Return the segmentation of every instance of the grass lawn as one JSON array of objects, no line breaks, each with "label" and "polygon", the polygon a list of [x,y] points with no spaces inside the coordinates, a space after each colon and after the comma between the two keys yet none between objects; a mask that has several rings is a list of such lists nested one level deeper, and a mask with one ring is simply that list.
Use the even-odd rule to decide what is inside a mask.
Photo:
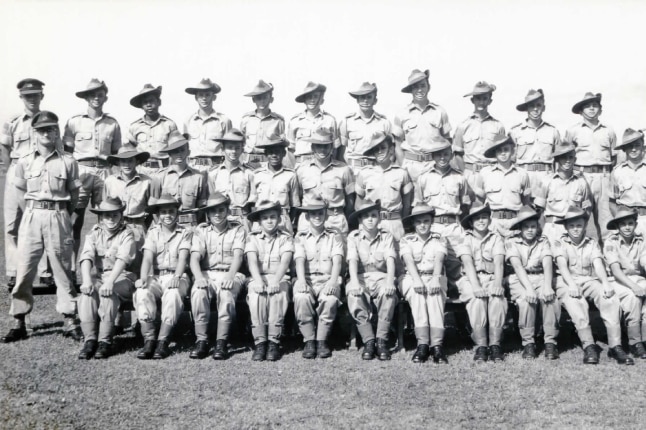
[{"label": "grass lawn", "polygon": [[[558,427],[563,428],[642,427],[646,413],[646,361],[638,361],[635,366],[619,366],[607,358],[605,343],[601,363],[596,366],[583,366],[581,348],[573,344],[570,329],[563,329],[561,337],[561,359],[552,363],[545,360],[525,361],[521,359],[518,339],[511,333],[505,346],[507,356],[504,364],[473,364],[471,345],[447,338],[450,365],[416,364],[411,363],[413,340],[409,339],[408,349],[394,354],[390,362],[363,362],[357,349],[338,349],[329,360],[303,360],[295,344],[287,344],[287,354],[277,363],[253,363],[246,343],[236,343],[233,357],[223,362],[189,360],[188,354],[193,338],[177,336],[176,353],[164,361],[139,361],[134,357],[139,345],[131,331],[116,338],[118,354],[105,361],[80,361],[76,357],[81,345],[62,337],[62,317],[56,314],[54,296],[39,296],[30,320],[34,331],[28,340],[8,345],[0,344],[0,428],[14,429],[31,428],[163,428],[429,428],[527,428]],[[9,329],[9,293],[0,288],[0,332]],[[0,248],[0,272],[4,275],[4,244]]]}]

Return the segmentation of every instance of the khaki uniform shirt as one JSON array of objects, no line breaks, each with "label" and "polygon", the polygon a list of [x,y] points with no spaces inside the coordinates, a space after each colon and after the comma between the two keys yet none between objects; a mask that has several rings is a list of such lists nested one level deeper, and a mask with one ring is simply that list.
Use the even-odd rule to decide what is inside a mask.
[{"label": "khaki uniform shirt", "polygon": [[261,275],[274,274],[280,266],[281,257],[286,253],[294,253],[294,244],[292,236],[278,228],[273,235],[268,235],[263,231],[259,231],[253,232],[248,235],[244,250],[245,254],[252,252],[256,252],[258,260]]},{"label": "khaki uniform shirt", "polygon": [[152,179],[146,175],[137,173],[132,179],[128,180],[119,173],[105,178],[103,194],[104,198],[119,198],[126,206],[123,216],[137,218],[142,217],[146,214],[149,198],[151,197]]},{"label": "khaki uniform shirt", "polygon": [[71,201],[70,191],[73,191],[81,187],[78,164],[71,155],[65,154],[55,150],[46,157],[42,156],[36,148],[32,152],[18,160],[15,171],[15,186],[25,192],[24,199],[42,201]]},{"label": "khaki uniform shirt", "polygon": [[359,274],[367,272],[387,272],[387,260],[391,257],[397,260],[397,255],[393,237],[391,234],[384,230],[380,230],[374,239],[370,239],[363,229],[360,228],[350,233],[347,240],[347,257],[348,261],[353,260],[357,261]]},{"label": "khaki uniform shirt", "polygon": [[399,252],[402,259],[406,255],[411,255],[419,272],[424,272],[428,274],[432,274],[434,270],[435,260],[447,254],[447,244],[446,239],[442,238],[439,234],[431,233],[426,240],[422,239],[417,233],[411,233],[402,237],[399,244],[400,249]]},{"label": "khaki uniform shirt", "polygon": [[305,111],[297,114],[290,119],[287,129],[287,138],[290,143],[290,149],[294,151],[295,155],[306,155],[312,153],[311,147],[311,143],[302,140],[310,137],[314,131],[321,128],[330,131],[332,134],[335,148],[339,146],[337,124],[335,118],[327,112],[320,110],[314,117],[310,117]]},{"label": "khaki uniform shirt", "polygon": [[184,228],[180,225],[176,225],[175,230],[167,236],[160,225],[153,225],[148,230],[142,250],[150,250],[153,254],[153,271],[166,270],[175,271],[177,267],[180,251],[185,250],[190,251],[193,233],[191,229]]},{"label": "khaki uniform shirt", "polygon": [[402,129],[405,135],[405,140],[402,144],[402,150],[409,151],[415,153],[428,153],[427,148],[430,143],[429,137],[441,136],[448,139],[450,136],[451,126],[446,111],[440,106],[434,103],[429,102],[422,110],[412,102],[401,112],[394,118],[394,125]]},{"label": "khaki uniform shirt", "polygon": [[505,172],[499,164],[495,164],[490,166],[485,166],[475,177],[474,186],[476,194],[485,197],[485,202],[489,204],[492,210],[519,210],[523,205],[521,198],[524,196],[531,196],[531,190],[528,172],[519,167],[512,165],[510,169]]},{"label": "khaki uniform shirt", "polygon": [[554,258],[564,257],[568,265],[570,271],[573,276],[577,276],[596,277],[593,265],[593,261],[597,258],[603,259],[602,253],[598,243],[593,239],[586,236],[579,245],[573,243],[567,234],[563,234],[559,240],[554,241],[553,250]]},{"label": "khaki uniform shirt", "polygon": [[503,238],[495,232],[489,232],[481,241],[471,230],[467,230],[462,238],[461,242],[456,248],[456,256],[459,258],[464,255],[472,256],[475,266],[477,272],[484,272],[490,274],[494,274],[494,257],[500,255],[505,256],[505,248]]},{"label": "khaki uniform shirt", "polygon": [[646,162],[642,161],[638,167],[634,169],[626,162],[624,162],[614,168],[610,177],[610,183],[609,198],[615,200],[617,204],[633,207],[641,206],[646,208]]},{"label": "khaki uniform shirt", "polygon": [[136,259],[136,250],[134,234],[124,223],[115,233],[111,233],[106,230],[98,223],[92,229],[85,237],[84,245],[80,255],[79,262],[87,260],[91,261],[98,273],[110,271],[112,270],[117,260],[121,260],[128,266]]},{"label": "khaki uniform shirt", "polygon": [[210,223],[203,223],[195,228],[192,239],[191,249],[191,253],[198,253],[200,257],[201,270],[228,270],[233,262],[234,250],[244,251],[246,236],[245,229],[238,225],[227,224],[227,228],[222,232],[218,232]]},{"label": "khaki uniform shirt", "polygon": [[555,146],[560,145],[561,141],[560,135],[557,129],[549,123],[543,121],[536,129],[526,121],[512,127],[509,134],[516,145],[516,163],[520,165],[534,163],[552,164],[553,160],[552,154]]},{"label": "khaki uniform shirt", "polygon": [[151,158],[160,159],[168,158],[168,154],[158,152],[168,146],[168,139],[171,132],[178,130],[175,122],[161,114],[160,116],[153,124],[148,124],[143,117],[131,123],[129,129],[130,141],[136,142],[139,151],[145,151],[151,153]]},{"label": "khaki uniform shirt", "polygon": [[454,135],[453,146],[454,152],[464,154],[464,161],[467,163],[480,163],[491,164],[493,160],[484,157],[484,152],[493,142],[497,135],[505,135],[505,129],[502,123],[489,115],[484,120],[480,120],[474,113],[457,127]]},{"label": "khaki uniform shirt", "polygon": [[593,206],[592,195],[589,185],[584,177],[574,172],[570,178],[564,179],[557,172],[548,177],[541,184],[534,199],[534,203],[539,206],[545,208],[545,216],[557,216],[562,217],[566,215],[569,206],[574,206],[587,209]]},{"label": "khaki uniform shirt", "polygon": [[641,234],[636,233],[631,243],[627,245],[623,239],[617,232],[608,236],[604,243],[603,252],[608,269],[613,263],[619,263],[623,272],[627,275],[634,275],[645,276],[643,263],[646,262],[646,242]]},{"label": "khaki uniform shirt", "polygon": [[400,212],[403,208],[403,196],[413,191],[413,183],[407,170],[398,166],[392,164],[385,171],[379,166],[366,166],[359,171],[357,178],[355,187],[357,195],[364,199],[368,199],[373,201],[380,200],[382,210],[389,212]]},{"label": "khaki uniform shirt", "polygon": [[326,228],[319,236],[309,230],[297,233],[295,240],[295,248],[294,261],[300,258],[305,260],[305,272],[306,276],[314,274],[329,276],[332,270],[333,257],[338,256],[345,257],[343,237],[334,230]]},{"label": "khaki uniform shirt", "polygon": [[35,131],[31,126],[31,122],[33,117],[26,113],[14,116],[10,120],[3,124],[2,132],[0,134],[0,144],[7,147],[11,158],[16,160],[29,153],[34,149],[36,144]]},{"label": "khaki uniform shirt", "polygon": [[339,124],[339,136],[341,144],[347,148],[345,154],[349,158],[364,158],[363,153],[369,140],[373,133],[380,132],[390,134],[392,127],[390,121],[382,114],[374,112],[370,118],[364,119],[357,111],[344,117]]},{"label": "khaki uniform shirt", "polygon": [[193,209],[206,203],[208,196],[208,183],[206,173],[195,169],[189,166],[183,172],[178,172],[177,166],[173,165],[161,170],[158,177],[154,179],[152,193],[154,197],[160,197],[162,193],[168,193],[181,202],[180,211]]},{"label": "khaki uniform shirt", "polygon": [[581,166],[608,165],[612,165],[612,158],[615,154],[616,136],[612,129],[600,123],[593,129],[583,122],[581,122],[568,128],[565,135],[565,140],[577,144],[576,153],[577,157],[576,161],[576,165]]},{"label": "khaki uniform shirt", "polygon": [[86,112],[70,118],[66,124],[63,139],[65,146],[72,149],[74,158],[78,160],[82,160],[100,158],[105,160],[108,155],[116,154],[122,143],[121,129],[117,121],[111,116],[104,113],[98,118],[94,119],[89,117]]},{"label": "khaki uniform shirt", "polygon": [[264,154],[264,149],[256,149],[256,145],[258,136],[267,136],[272,133],[285,134],[285,121],[283,117],[275,112],[271,112],[266,116],[262,117],[254,110],[243,115],[240,126],[240,130],[245,137],[244,153],[251,153]]},{"label": "khaki uniform shirt", "polygon": [[284,167],[278,172],[271,171],[266,167],[256,170],[254,176],[254,182],[256,189],[256,195],[257,201],[265,200],[278,201],[282,207],[287,209],[300,206],[299,187],[300,187],[296,173],[292,170]]},{"label": "khaki uniform shirt", "polygon": [[236,166],[229,170],[224,163],[212,168],[208,173],[208,192],[210,196],[217,191],[228,196],[231,200],[231,206],[240,208],[249,202],[256,202],[256,189],[254,181],[254,172],[243,164]]},{"label": "khaki uniform shirt", "polygon": [[527,244],[518,233],[506,239],[505,244],[505,258],[508,263],[512,257],[518,257],[522,265],[528,273],[543,273],[543,261],[545,257],[553,257],[549,242],[545,236],[541,236],[536,239],[533,244]]},{"label": "khaki uniform shirt", "polygon": [[469,205],[472,203],[469,194],[469,187],[465,177],[460,171],[456,170],[451,167],[446,173],[442,173],[432,166],[429,170],[423,173],[418,179],[415,189],[414,205],[424,202],[433,207],[436,215],[461,215],[461,205]]},{"label": "khaki uniform shirt", "polygon": [[318,166],[314,160],[308,160],[297,167],[296,172],[302,191],[302,204],[307,205],[311,203],[318,197],[322,197],[327,203],[329,208],[340,208],[345,207],[345,198],[347,194],[351,194],[355,192],[355,187],[354,176],[349,166],[342,162],[333,159],[327,166],[322,169]]},{"label": "khaki uniform shirt", "polygon": [[184,125],[184,133],[189,135],[190,157],[207,156],[221,156],[223,155],[221,142],[214,140],[220,138],[233,127],[231,120],[221,113],[214,111],[205,118],[202,118],[197,112],[188,117]]}]

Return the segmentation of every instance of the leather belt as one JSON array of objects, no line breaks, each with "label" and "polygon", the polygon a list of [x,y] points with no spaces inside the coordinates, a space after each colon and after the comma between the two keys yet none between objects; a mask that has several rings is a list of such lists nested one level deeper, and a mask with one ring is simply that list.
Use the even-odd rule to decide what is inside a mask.
[{"label": "leather belt", "polygon": [[493,273],[491,273],[485,270],[477,270],[476,273],[479,274],[484,274],[493,275]]},{"label": "leather belt", "polygon": [[333,208],[328,208],[327,211],[328,215],[344,215],[344,208],[342,207],[335,207]]},{"label": "leather belt", "polygon": [[145,223],[145,216],[141,217],[131,217],[125,216],[127,217],[124,217],[125,222],[129,224],[133,224],[144,225]]},{"label": "leather belt", "polygon": [[348,158],[348,164],[353,167],[357,167],[372,166],[376,164],[374,160],[369,158]]},{"label": "leather belt", "polygon": [[248,162],[265,162],[268,160],[266,155],[262,154],[252,153],[248,153]]},{"label": "leather belt", "polygon": [[89,159],[79,160],[77,161],[79,165],[82,165],[87,167],[104,168],[110,167],[110,163],[104,160],[98,159],[94,158],[96,159]]},{"label": "leather belt", "polygon": [[191,213],[187,214],[182,214],[178,216],[178,223],[183,224],[193,223],[197,221],[197,218],[195,214]]},{"label": "leather belt", "polygon": [[190,157],[188,161],[194,165],[205,166],[210,166],[217,165],[221,164],[224,160],[224,156],[198,156],[194,157]]},{"label": "leather belt", "polygon": [[450,224],[457,223],[459,218],[455,215],[435,215],[433,221],[435,223],[446,224]]},{"label": "leather belt", "polygon": [[634,206],[630,207],[632,206],[618,205],[622,208],[628,209],[629,210],[633,210],[637,212],[639,216],[640,215],[646,215],[646,207]]},{"label": "leather belt", "polygon": [[547,223],[555,223],[555,222],[560,220],[564,218],[556,216],[555,216],[546,216],[545,219]]},{"label": "leather belt", "polygon": [[169,163],[168,159],[150,159],[141,164],[143,167],[161,169],[162,167],[166,167]]},{"label": "leather belt", "polygon": [[475,172],[480,172],[484,166],[485,167],[490,165],[492,164],[484,163],[466,163],[465,161],[465,169]]},{"label": "leather belt", "polygon": [[229,270],[229,268],[209,268],[208,271],[224,272],[228,272]]},{"label": "leather belt", "polygon": [[575,165],[575,169],[585,173],[609,173],[611,169],[611,166],[607,165],[599,165],[585,166],[581,166]]},{"label": "leather belt", "polygon": [[411,160],[423,162],[428,161],[432,161],[432,154],[417,154],[406,151],[404,151],[404,158]]},{"label": "leather belt", "polygon": [[512,219],[516,217],[517,213],[517,211],[511,210],[492,210],[492,217],[498,219]]},{"label": "leather belt", "polygon": [[26,200],[26,207],[30,209],[35,209],[56,210],[62,210],[67,209],[67,202],[61,201],[48,201]]},{"label": "leather belt", "polygon": [[552,166],[551,164],[541,163],[529,163],[527,164],[519,164],[519,167],[521,167],[528,171],[545,171],[549,172],[553,171]]},{"label": "leather belt", "polygon": [[155,271],[155,274],[161,276],[172,274],[175,274],[175,270],[162,269],[160,270]]},{"label": "leather belt", "polygon": [[397,212],[393,212],[381,211],[380,214],[380,219],[383,220],[394,220],[401,219],[401,213]]},{"label": "leather belt", "polygon": [[538,269],[531,269],[525,268],[527,274],[542,274],[544,273],[542,268]]},{"label": "leather belt", "polygon": [[421,275],[433,275],[434,273],[434,271],[432,270],[418,270],[418,274]]},{"label": "leather belt", "polygon": [[237,207],[233,207],[229,208],[229,214],[235,216],[243,216],[247,215],[248,211],[243,210],[243,208]]},{"label": "leather belt", "polygon": [[306,161],[313,159],[313,154],[303,154],[299,155],[295,155],[295,158],[297,162],[301,162]]}]

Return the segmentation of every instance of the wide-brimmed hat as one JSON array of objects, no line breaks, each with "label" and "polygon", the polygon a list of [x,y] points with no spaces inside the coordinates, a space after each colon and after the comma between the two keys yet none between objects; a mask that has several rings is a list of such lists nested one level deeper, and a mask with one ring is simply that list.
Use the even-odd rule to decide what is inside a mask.
[{"label": "wide-brimmed hat", "polygon": [[417,216],[427,214],[435,215],[435,208],[423,202],[413,207],[411,211],[411,214],[407,216],[402,219],[402,224],[407,227],[412,225],[413,219]]},{"label": "wide-brimmed hat", "polygon": [[516,108],[519,111],[526,111],[529,104],[537,100],[544,98],[544,94],[542,89],[534,90],[535,89],[530,89],[525,97],[525,101],[522,103],[517,105]]},{"label": "wide-brimmed hat", "polygon": [[483,153],[484,157],[489,158],[495,158],[495,152],[496,148],[508,143],[513,144],[513,140],[507,135],[502,134],[496,136],[491,144],[487,148]]},{"label": "wide-brimmed hat", "polygon": [[429,70],[422,71],[418,69],[414,69],[410,74],[408,78],[408,84],[400,90],[404,93],[411,93],[413,85],[420,81],[425,80],[429,78]]},{"label": "wide-brimmed hat", "polygon": [[362,155],[367,155],[383,142],[390,139],[391,144],[394,142],[391,135],[380,131],[376,131],[369,135],[364,137],[365,145],[363,150]]},{"label": "wide-brimmed hat", "polygon": [[640,139],[644,140],[644,135],[642,131],[635,130],[631,128],[627,128],[624,132],[623,137],[621,143],[616,143],[615,149],[618,149],[628,145]]},{"label": "wide-brimmed hat", "polygon": [[304,102],[305,98],[307,95],[316,91],[325,92],[326,90],[326,86],[322,84],[310,81],[308,83],[304,89],[295,99],[296,102],[300,103]]},{"label": "wide-brimmed hat", "polygon": [[117,197],[107,197],[101,201],[99,205],[88,209],[93,213],[97,214],[101,213],[114,212],[123,212],[127,206]]},{"label": "wide-brimmed hat", "polygon": [[221,91],[221,87],[217,84],[213,82],[208,78],[203,78],[199,83],[194,86],[185,88],[185,92],[192,95],[196,95],[200,91],[211,91],[215,94],[217,94]]},{"label": "wide-brimmed hat", "polygon": [[50,111],[41,111],[34,115],[32,119],[31,124],[32,128],[36,129],[48,127],[53,126],[58,126],[58,116]]},{"label": "wide-brimmed hat", "polygon": [[627,218],[632,218],[636,220],[638,219],[638,213],[635,209],[621,208],[617,213],[607,224],[607,229],[610,230],[618,229],[618,221]]},{"label": "wide-brimmed hat", "polygon": [[424,153],[432,153],[441,151],[448,148],[451,148],[452,146],[451,142],[445,138],[441,136],[432,136],[428,145],[424,149]]},{"label": "wide-brimmed hat", "polygon": [[464,97],[466,97],[483,94],[491,93],[496,90],[496,86],[492,84],[490,84],[485,81],[480,81],[475,84],[475,85],[472,91],[472,92],[465,94]]},{"label": "wide-brimmed hat", "polygon": [[45,84],[41,81],[37,79],[31,78],[27,78],[18,82],[17,86],[20,94],[34,94],[43,92],[43,87]]},{"label": "wide-brimmed hat", "polygon": [[168,141],[166,147],[159,150],[159,152],[163,153],[167,153],[181,148],[189,143],[185,136],[178,132],[172,132],[169,136]]},{"label": "wide-brimmed hat", "polygon": [[595,94],[591,92],[586,92],[582,99],[573,105],[572,112],[576,114],[580,114],[584,105],[590,102],[595,101],[601,103],[602,95],[600,92]]},{"label": "wide-brimmed hat", "polygon": [[169,194],[163,194],[157,198],[151,197],[148,202],[148,207],[154,211],[163,206],[174,206],[178,208],[182,205],[178,199]]},{"label": "wide-brimmed hat", "polygon": [[565,224],[569,220],[571,220],[579,218],[583,218],[587,220],[589,217],[589,213],[585,210],[581,208],[574,206],[570,206],[567,211],[565,216],[558,220],[554,221],[555,224]]},{"label": "wide-brimmed hat", "polygon": [[309,200],[309,204],[301,206],[296,208],[297,210],[305,212],[322,210],[323,209],[327,209],[328,206],[326,201],[320,196],[315,196]]},{"label": "wide-brimmed hat", "polygon": [[365,82],[360,85],[358,89],[349,92],[349,95],[353,97],[354,98],[358,98],[359,96],[363,96],[377,91],[377,87],[375,83],[374,83]]},{"label": "wide-brimmed hat", "polygon": [[242,143],[246,140],[243,134],[239,129],[232,128],[220,137],[215,138],[216,141],[221,142],[227,142]]},{"label": "wide-brimmed hat", "polygon": [[149,159],[150,153],[145,151],[141,152],[137,150],[133,145],[127,144],[120,147],[117,154],[110,155],[106,158],[108,162],[114,165],[118,165],[120,160],[129,159],[135,157],[137,164],[143,163]]},{"label": "wide-brimmed hat", "polygon": [[373,201],[366,199],[360,202],[355,208],[355,210],[348,218],[348,223],[355,223],[358,219],[359,216],[367,212],[374,210],[381,210],[381,204],[380,200]]},{"label": "wide-brimmed hat", "polygon": [[155,87],[151,84],[147,82],[137,95],[131,98],[130,101],[131,106],[141,108],[141,103],[144,98],[149,95],[153,94],[159,97],[161,96],[162,88],[161,86]]},{"label": "wide-brimmed hat", "polygon": [[332,130],[328,128],[320,127],[315,129],[310,136],[303,139],[303,141],[308,142],[313,144],[326,145],[332,145],[334,142],[334,136]]},{"label": "wide-brimmed hat", "polygon": [[84,90],[79,91],[74,94],[80,98],[85,98],[90,94],[100,89],[104,89],[107,94],[108,88],[104,81],[101,81],[96,78],[92,78]]},{"label": "wide-brimmed hat", "polygon": [[461,225],[465,228],[470,228],[470,221],[478,214],[487,212],[491,213],[491,210],[488,204],[484,204],[476,203],[470,208],[469,213],[464,216],[461,221]]},{"label": "wide-brimmed hat", "polygon": [[273,210],[278,212],[280,214],[282,211],[282,207],[280,203],[276,201],[262,200],[255,205],[254,210],[247,215],[247,219],[250,221],[258,221],[261,214],[265,212]]},{"label": "wide-brimmed hat", "polygon": [[256,148],[261,149],[265,149],[274,146],[281,146],[286,147],[290,145],[284,133],[280,132],[277,128],[273,130],[267,130],[267,133],[263,133],[258,136],[257,135]]},{"label": "wide-brimmed hat", "polygon": [[523,206],[518,212],[516,218],[512,220],[512,223],[508,229],[513,230],[520,229],[522,222],[533,219],[539,220],[540,215],[535,209],[530,206]]},{"label": "wide-brimmed hat", "polygon": [[255,87],[248,93],[244,94],[244,96],[249,97],[265,94],[265,93],[273,91],[274,87],[271,83],[267,83],[263,80],[259,80]]},{"label": "wide-brimmed hat", "polygon": [[210,196],[205,205],[200,207],[196,208],[196,210],[207,210],[207,209],[224,205],[229,206],[231,200],[228,196],[219,192],[215,192]]},{"label": "wide-brimmed hat", "polygon": [[576,144],[572,142],[566,141],[564,141],[560,144],[555,146],[553,151],[552,158],[556,158],[569,153],[572,152],[576,152]]}]

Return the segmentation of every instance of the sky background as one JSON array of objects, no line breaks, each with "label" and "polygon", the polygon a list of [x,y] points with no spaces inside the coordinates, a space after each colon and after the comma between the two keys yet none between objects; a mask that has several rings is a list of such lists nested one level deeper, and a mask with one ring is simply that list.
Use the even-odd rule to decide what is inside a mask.
[{"label": "sky background", "polygon": [[498,86],[490,112],[509,129],[525,117],[514,109],[530,88],[545,90],[547,110],[543,117],[562,131],[579,119],[569,109],[588,91],[603,93],[603,121],[615,129],[620,139],[625,127],[646,128],[646,57],[643,53],[646,1],[558,1],[410,1],[243,1],[153,0],[126,1],[0,0],[0,50],[3,62],[0,78],[0,116],[4,119],[23,110],[15,85],[21,78],[34,77],[46,82],[43,108],[58,113],[62,126],[70,116],[85,111],[85,102],[74,95],[95,76],[109,85],[109,100],[105,107],[125,128],[142,113],[128,104],[146,82],[163,86],[161,112],[181,125],[196,108],[195,100],[183,90],[207,76],[223,87],[214,108],[230,117],[237,128],[244,113],[253,109],[250,98],[242,97],[262,78],[275,86],[273,110],[289,119],[303,108],[293,100],[311,79],[327,85],[324,108],[339,120],[357,107],[348,93],[365,81],[376,82],[379,89],[377,110],[392,119],[411,99],[400,91],[412,69],[430,69],[431,100],[446,108],[453,129],[471,113],[470,99],[462,97],[481,79]]}]

